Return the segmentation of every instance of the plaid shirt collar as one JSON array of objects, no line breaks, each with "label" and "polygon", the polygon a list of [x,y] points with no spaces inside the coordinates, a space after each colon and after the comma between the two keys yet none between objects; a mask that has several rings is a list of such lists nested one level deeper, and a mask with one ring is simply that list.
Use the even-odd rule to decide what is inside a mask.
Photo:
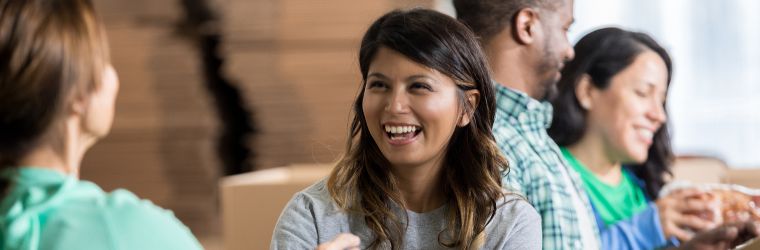
[{"label": "plaid shirt collar", "polygon": [[497,117],[503,117],[509,119],[514,119],[521,124],[529,125],[533,128],[546,130],[550,127],[553,116],[553,106],[547,101],[539,101],[522,92],[508,88],[499,83],[495,83],[496,95]]}]

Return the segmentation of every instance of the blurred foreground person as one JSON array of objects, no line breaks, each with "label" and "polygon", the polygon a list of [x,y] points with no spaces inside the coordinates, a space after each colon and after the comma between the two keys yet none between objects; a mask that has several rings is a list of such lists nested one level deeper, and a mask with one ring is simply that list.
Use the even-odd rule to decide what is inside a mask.
[{"label": "blurred foreground person", "polygon": [[93,183],[79,180],[80,164],[85,153],[94,143],[109,132],[114,114],[114,106],[119,84],[116,73],[110,63],[106,36],[89,0],[0,0],[0,249],[12,250],[21,249],[201,249],[200,245],[188,229],[170,213],[124,190],[106,193]]}]

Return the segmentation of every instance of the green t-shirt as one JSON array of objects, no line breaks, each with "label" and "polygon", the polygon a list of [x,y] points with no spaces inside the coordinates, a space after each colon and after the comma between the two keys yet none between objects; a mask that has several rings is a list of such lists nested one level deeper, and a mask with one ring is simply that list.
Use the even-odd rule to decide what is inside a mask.
[{"label": "green t-shirt", "polygon": [[40,168],[23,167],[18,169],[7,169],[0,172],[0,177],[6,182],[10,181],[11,186],[0,202],[0,249],[14,250],[29,249],[54,250],[75,249],[79,250],[184,249],[193,250],[203,248],[188,229],[169,211],[159,208],[148,201],[139,199],[133,194],[125,190],[117,190],[110,193],[105,192],[92,182],[83,181],[56,171]]},{"label": "green t-shirt", "polygon": [[579,174],[584,183],[584,187],[588,194],[593,205],[606,225],[616,224],[616,222],[630,218],[637,213],[645,209],[648,205],[648,201],[641,187],[636,184],[632,176],[626,171],[622,171],[623,177],[618,185],[614,186],[605,183],[598,179],[596,175],[575,158],[567,148],[562,147],[561,150],[564,157],[568,162]]}]

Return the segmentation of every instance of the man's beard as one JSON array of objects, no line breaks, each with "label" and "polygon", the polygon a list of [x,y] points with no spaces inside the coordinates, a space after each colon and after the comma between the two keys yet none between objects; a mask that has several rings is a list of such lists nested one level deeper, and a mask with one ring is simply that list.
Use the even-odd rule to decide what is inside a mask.
[{"label": "man's beard", "polygon": [[551,63],[554,61],[552,56],[548,52],[543,58],[542,62],[537,68],[537,74],[540,78],[535,89],[535,95],[538,100],[543,101],[550,101],[557,95],[558,89],[557,84],[559,80],[556,77],[556,73],[560,71],[560,67],[559,63]]},{"label": "man's beard", "polygon": [[562,64],[562,60],[559,52],[553,50],[552,41],[547,37],[547,41],[544,41],[543,54],[540,62],[536,69],[536,73],[539,78],[534,93],[538,101],[550,101],[557,95],[558,89],[557,84],[559,80],[556,76],[561,70]]},{"label": "man's beard", "polygon": [[541,101],[551,101],[556,97],[558,93],[558,89],[557,84],[558,80],[552,77],[553,78],[548,78],[543,80],[539,82],[540,86],[539,93],[541,93],[538,100]]}]

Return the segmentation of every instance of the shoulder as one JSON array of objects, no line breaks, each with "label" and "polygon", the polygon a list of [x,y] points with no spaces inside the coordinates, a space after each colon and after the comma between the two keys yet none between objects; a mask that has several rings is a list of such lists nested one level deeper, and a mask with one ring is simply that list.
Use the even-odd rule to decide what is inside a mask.
[{"label": "shoulder", "polygon": [[511,221],[540,221],[540,217],[536,210],[528,201],[525,197],[511,192],[506,192],[504,196],[497,202],[497,209],[494,220]]},{"label": "shoulder", "polygon": [[487,227],[490,238],[486,243],[486,247],[490,249],[541,249],[542,225],[541,218],[534,208],[523,197],[512,194],[506,194],[497,204],[497,210],[492,220]]},{"label": "shoulder", "polygon": [[275,227],[270,247],[272,249],[303,249],[312,248],[320,243],[331,239],[339,233],[348,231],[348,215],[340,210],[329,194],[326,184],[326,179],[324,179],[295,194],[288,203],[282,212]]},{"label": "shoulder", "polygon": [[[187,227],[178,220],[171,211],[160,208],[149,201],[141,199],[127,190],[117,190],[107,194],[94,184],[90,182],[79,182],[76,189],[77,194],[72,196],[69,200],[47,219],[47,223],[43,235],[52,238],[58,239],[57,246],[78,247],[85,242],[89,245],[102,247],[106,245],[123,248],[157,249],[168,248],[201,249],[200,245]],[[89,237],[94,239],[80,241]],[[67,249],[61,247],[55,249]]]},{"label": "shoulder", "polygon": [[297,192],[291,199],[286,208],[286,210],[290,209],[303,210],[317,211],[320,213],[334,212],[338,210],[337,205],[332,198],[327,187],[327,179],[322,179],[301,191]]}]

